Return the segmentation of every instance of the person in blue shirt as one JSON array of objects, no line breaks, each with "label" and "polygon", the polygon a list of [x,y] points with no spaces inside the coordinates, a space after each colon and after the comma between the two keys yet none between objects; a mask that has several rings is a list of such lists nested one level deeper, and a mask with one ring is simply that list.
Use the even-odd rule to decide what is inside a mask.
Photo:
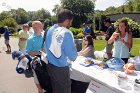
[{"label": "person in blue shirt", "polygon": [[[41,54],[40,50],[41,51],[45,51],[42,49],[43,35],[42,33],[43,29],[43,24],[39,21],[34,21],[33,20],[32,25],[34,32],[27,40],[26,47],[26,51],[29,55],[33,57],[36,56],[40,56]],[[39,80],[39,79],[35,71],[33,70],[34,81],[38,90],[39,93],[44,93],[40,83]],[[44,66],[45,62],[44,65],[42,62],[44,68]]]},{"label": "person in blue shirt", "polygon": [[[74,61],[76,58],[78,54],[77,53],[74,41],[73,34],[70,33],[72,32],[68,29],[71,25],[73,20],[73,15],[72,11],[65,9],[59,12],[57,16],[57,21],[58,23],[49,28],[47,33],[46,36],[46,42],[45,40],[46,48],[47,58],[49,62],[48,62],[47,66],[48,72],[50,76],[53,90],[53,93],[71,93],[71,83],[69,69],[69,60],[72,61]],[[61,48],[59,45],[58,49],[61,53],[61,56],[57,57],[50,51],[50,48],[53,41],[52,39],[54,34],[55,34],[55,30],[59,28],[61,29],[61,26],[63,29],[61,30],[65,30],[64,37],[63,35],[61,36],[58,32],[59,38],[55,41],[59,41],[55,43],[57,43],[61,42]],[[55,44],[51,46],[54,47],[58,47]],[[62,39],[62,43],[61,41]],[[53,52],[55,52],[54,50]]]},{"label": "person in blue shirt", "polygon": [[7,48],[8,49],[4,52],[10,53],[11,51],[11,47],[9,43],[9,34],[8,27],[6,25],[4,28],[5,30],[4,34],[5,44]]}]

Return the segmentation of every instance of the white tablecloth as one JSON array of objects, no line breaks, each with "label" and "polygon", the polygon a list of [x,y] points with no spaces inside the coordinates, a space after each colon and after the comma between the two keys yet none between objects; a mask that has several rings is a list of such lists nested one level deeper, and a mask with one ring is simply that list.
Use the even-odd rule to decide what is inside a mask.
[{"label": "white tablecloth", "polygon": [[84,62],[85,60],[85,58],[80,56],[72,63],[71,68],[71,72],[70,70],[71,75],[71,79],[78,80],[76,81],[88,82],[95,81],[109,88],[117,93],[134,93],[133,86],[134,80],[140,78],[140,72],[138,72],[138,71],[131,75],[127,75],[128,79],[129,79],[128,82],[128,87],[127,89],[123,89],[119,87],[118,82],[118,80],[116,74],[121,73],[125,73],[120,71],[115,71],[107,69],[101,69],[96,66],[92,66],[86,67],[79,64],[80,62]]}]

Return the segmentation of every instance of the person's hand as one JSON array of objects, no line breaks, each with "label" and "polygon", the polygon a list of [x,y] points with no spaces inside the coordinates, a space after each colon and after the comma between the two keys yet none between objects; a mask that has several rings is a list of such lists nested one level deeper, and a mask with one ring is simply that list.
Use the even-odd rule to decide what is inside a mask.
[{"label": "person's hand", "polygon": [[120,33],[115,32],[113,35],[113,38],[116,40],[120,39],[119,38]]},{"label": "person's hand", "polygon": [[100,30],[101,35],[105,35],[105,32],[101,31]]},{"label": "person's hand", "polygon": [[108,38],[110,36],[108,34],[104,34],[104,36]]},{"label": "person's hand", "polygon": [[20,38],[22,42],[23,41],[26,41],[28,39],[24,38]]}]

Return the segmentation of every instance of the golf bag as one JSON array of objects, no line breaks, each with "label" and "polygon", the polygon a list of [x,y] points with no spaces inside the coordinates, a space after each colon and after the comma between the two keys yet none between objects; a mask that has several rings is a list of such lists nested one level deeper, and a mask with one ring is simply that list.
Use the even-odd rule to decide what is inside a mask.
[{"label": "golf bag", "polygon": [[41,61],[40,57],[41,59],[41,55],[38,55],[34,57],[32,57],[28,54],[27,53],[23,53],[20,51],[13,51],[12,53],[12,57],[15,61],[17,58],[18,62],[18,65],[17,63],[16,69],[17,73],[21,74],[25,73],[28,68],[28,70],[31,69],[29,70],[33,69],[35,72],[37,76],[38,81],[42,88],[43,89],[47,92],[45,93],[52,93],[52,88],[49,75],[48,74],[46,67],[46,63],[42,61]]},{"label": "golf bag", "polygon": [[46,89],[46,93],[52,93],[52,88],[50,78],[47,71],[46,67],[46,63],[44,62],[40,59],[42,57],[39,55],[37,56],[36,56],[32,59],[31,63],[31,67],[35,72],[38,80],[41,86],[45,91]]},{"label": "golf bag", "polygon": [[32,60],[32,59],[27,53],[23,53],[20,51],[13,51],[12,53],[12,57],[15,61],[17,58],[18,62],[18,65],[17,63],[16,69],[17,73],[22,74],[27,70],[25,69],[29,69],[30,67],[30,63]]}]

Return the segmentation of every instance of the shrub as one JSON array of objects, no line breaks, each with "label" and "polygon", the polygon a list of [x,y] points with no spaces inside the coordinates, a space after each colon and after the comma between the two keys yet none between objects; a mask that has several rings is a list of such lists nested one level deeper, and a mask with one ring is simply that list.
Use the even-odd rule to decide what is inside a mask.
[{"label": "shrub", "polygon": [[8,27],[10,34],[15,32],[17,28],[18,24],[17,24],[16,20],[10,17],[8,18],[6,18],[0,22],[1,26],[0,24],[0,27],[8,26]]},{"label": "shrub", "polygon": [[77,38],[83,38],[83,33],[82,32],[78,34],[77,33]]},{"label": "shrub", "polygon": [[71,30],[74,36],[74,38],[81,38],[83,29],[81,28],[76,28],[70,27],[70,32]]}]

